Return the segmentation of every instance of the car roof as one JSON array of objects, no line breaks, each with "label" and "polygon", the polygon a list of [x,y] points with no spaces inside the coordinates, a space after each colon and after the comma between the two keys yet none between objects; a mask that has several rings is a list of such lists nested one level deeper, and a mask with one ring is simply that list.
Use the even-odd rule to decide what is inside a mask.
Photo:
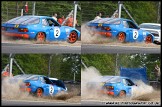
[{"label": "car roof", "polygon": [[139,25],[145,25],[143,24],[148,25],[156,25],[161,26],[161,24],[157,23],[142,23]]}]

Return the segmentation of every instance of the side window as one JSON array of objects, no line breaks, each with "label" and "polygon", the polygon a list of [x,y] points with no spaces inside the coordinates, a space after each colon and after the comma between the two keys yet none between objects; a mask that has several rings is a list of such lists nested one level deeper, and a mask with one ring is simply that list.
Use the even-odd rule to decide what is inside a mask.
[{"label": "side window", "polygon": [[47,19],[47,21],[50,27],[51,26],[60,26],[55,20],[51,19]]},{"label": "side window", "polygon": [[45,83],[45,81],[43,77],[40,77],[40,81],[43,83]]},{"label": "side window", "polygon": [[46,20],[47,19],[42,19],[42,25],[47,26],[48,24]]},{"label": "side window", "polygon": [[30,78],[30,80],[37,81],[38,80],[38,76],[37,76]]},{"label": "side window", "polygon": [[136,85],[129,79],[126,79],[128,83],[129,87],[130,86]]},{"label": "side window", "polygon": [[138,28],[133,22],[129,21],[127,21],[127,22],[129,26],[129,28],[138,29]]},{"label": "side window", "polygon": [[129,26],[127,22],[128,21],[123,21],[123,23],[124,27],[129,28]]},{"label": "side window", "polygon": [[123,79],[123,81],[124,85],[131,86],[135,85],[134,84],[131,80],[127,79]]},{"label": "side window", "polygon": [[46,77],[44,77],[45,83],[48,84],[52,84],[52,82]]}]

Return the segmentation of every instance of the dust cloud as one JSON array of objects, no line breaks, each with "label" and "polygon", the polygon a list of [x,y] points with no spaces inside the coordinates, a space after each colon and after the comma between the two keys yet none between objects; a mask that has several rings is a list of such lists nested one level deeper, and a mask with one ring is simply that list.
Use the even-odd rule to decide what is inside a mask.
[{"label": "dust cloud", "polygon": [[87,44],[91,43],[91,44],[95,43],[96,44],[100,44],[107,43],[115,41],[115,39],[104,36],[98,34],[92,35],[90,34],[92,33],[89,27],[85,24],[85,23],[81,25],[81,33],[82,37],[81,35],[81,41],[83,44]]},{"label": "dust cloud", "polygon": [[97,91],[97,89],[101,88],[98,84],[93,90],[89,90],[87,87],[87,84],[92,81],[97,82],[98,82],[98,81],[101,76],[100,72],[94,67],[89,67],[89,68],[82,70],[81,75],[81,94],[82,98],[98,98],[99,94],[100,93],[96,93]]},{"label": "dust cloud", "polygon": [[13,37],[9,37],[2,35],[1,38],[2,39],[1,42],[4,43],[15,43],[26,44],[30,44],[37,43],[33,40],[31,40],[19,38]]},{"label": "dust cloud", "polygon": [[152,86],[146,84],[141,81],[136,81],[136,83],[134,83],[138,86],[133,86],[132,91],[132,95],[133,96],[124,98],[114,97],[110,96],[99,93],[98,92],[98,88],[101,88],[101,86],[99,87],[94,87],[96,88],[92,90],[88,90],[87,85],[87,83],[92,81],[97,82],[97,78],[98,80],[101,76],[101,75],[98,70],[94,67],[89,67],[85,69],[82,69],[81,78],[81,97],[82,95],[81,99],[84,100],[92,100],[109,101],[160,101],[160,91],[154,90]]},{"label": "dust cloud", "polygon": [[37,97],[32,94],[30,94],[27,92],[21,91],[20,88],[20,84],[24,83],[20,80],[18,82],[14,82],[12,76],[11,78],[7,77],[6,77],[2,79],[1,84],[1,93],[2,99],[11,100],[22,100],[37,101],[53,101],[51,102],[56,101],[56,102],[58,101],[62,102],[63,101],[70,102],[74,103],[72,102],[80,102],[80,96],[77,95],[79,90],[78,88],[72,89],[70,90],[72,91],[62,92],[54,96],[49,96]]},{"label": "dust cloud", "polygon": [[65,45],[69,46],[67,45],[72,46],[81,46],[81,41],[76,41],[76,42],[72,44],[67,42],[68,41],[62,41],[64,40],[60,41],[52,41],[38,42],[36,40],[32,39],[26,39],[13,37],[9,37],[2,35],[1,38],[2,38],[1,42],[3,43],[7,43],[22,44],[47,44],[58,45],[62,46],[60,45]]},{"label": "dust cloud", "polygon": [[13,99],[21,98],[21,99],[25,98],[29,96],[29,93],[23,92],[21,92],[19,88],[20,84],[22,84],[22,81],[21,81],[14,83],[13,84],[14,80],[13,82],[12,78],[6,77],[4,79],[3,77],[1,88],[2,88],[1,92],[2,96],[2,98]]},{"label": "dust cloud", "polygon": [[152,86],[148,85],[141,81],[138,81],[134,83],[138,86],[137,87],[133,87],[132,90],[132,99],[143,95],[152,93],[154,90]]}]

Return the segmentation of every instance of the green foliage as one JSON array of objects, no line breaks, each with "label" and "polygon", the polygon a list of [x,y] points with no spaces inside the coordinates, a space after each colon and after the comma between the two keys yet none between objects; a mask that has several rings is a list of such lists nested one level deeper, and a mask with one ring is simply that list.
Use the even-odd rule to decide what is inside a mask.
[{"label": "green foliage", "polygon": [[[62,16],[63,14],[66,17],[74,8],[74,1],[35,1],[36,5],[35,3],[35,15],[36,15],[52,16],[54,12],[58,14],[58,18]],[[21,10],[25,4],[27,2],[23,1],[17,1],[15,2],[14,0],[13,2],[9,1],[10,2],[6,1],[3,1],[2,4],[2,8],[1,6],[2,12],[1,14],[2,18],[2,22],[4,22],[8,20],[21,15]],[[35,2],[31,1],[28,1],[28,6],[29,10],[28,14],[31,15],[32,15],[33,7],[33,3]],[[78,24],[81,25],[81,12],[79,9],[77,12],[77,17],[76,17],[78,21]],[[17,2],[17,6],[16,5]],[[79,4],[80,6],[80,3]]]},{"label": "green foliage", "polygon": [[[80,60],[80,55],[78,54],[52,54],[52,59],[50,65],[50,70],[51,72],[49,76],[51,77],[55,77],[64,80],[73,80],[74,76],[73,78],[74,70],[75,72],[77,71],[76,75],[75,80],[80,81],[81,77]],[[26,74],[37,74],[44,75],[48,76],[49,70],[49,60],[51,55],[49,54],[16,54],[14,57],[14,58]],[[1,54],[2,58],[1,62],[2,70],[3,70],[5,66],[9,63],[9,54]],[[13,75],[16,75],[21,73],[17,66],[13,63]]]},{"label": "green foliage", "polygon": [[[81,12],[78,8],[77,14],[77,18],[79,25],[87,21],[93,20],[98,13],[98,12],[102,12],[102,17],[112,16],[114,12],[118,9],[118,1],[79,1],[78,3],[81,7]],[[158,12],[158,5],[159,1],[124,1],[123,3],[126,8],[138,24],[140,24],[146,22],[155,23],[157,22]],[[57,13],[59,16],[63,15],[66,17],[74,8],[74,1],[36,1],[36,5],[35,12],[36,15],[41,15],[52,16],[53,13]],[[25,1],[2,1],[1,4],[1,8],[2,10],[1,15],[3,19],[3,22],[8,20],[17,16],[20,16],[22,7],[25,5]],[[29,10],[29,14],[32,14],[33,5],[33,1],[28,1]],[[123,8],[122,10],[122,15],[120,15],[124,18],[129,18],[129,17],[124,10]],[[160,20],[159,24],[161,22]],[[16,5],[17,2],[17,7]]]},{"label": "green foliage", "polygon": [[[138,24],[149,22],[151,23],[155,23],[157,22],[158,12],[158,5],[159,1],[124,1],[123,3],[125,7],[137,23]],[[102,17],[107,17],[107,16],[111,17],[113,14],[118,8],[118,1],[89,1],[80,2],[82,3],[82,21],[84,22],[89,21],[94,19],[98,12],[101,12],[103,14]],[[130,19],[130,18],[127,14],[123,8],[122,9],[121,17],[123,18],[127,18]]]},{"label": "green foliage", "polygon": [[88,67],[93,66],[99,70],[102,75],[115,75],[115,71],[117,72],[116,75],[118,75],[120,74],[119,67],[134,68],[146,67],[147,69],[147,74],[148,78],[153,79],[155,79],[154,76],[152,76],[151,72],[153,71],[156,64],[160,66],[161,64],[161,58],[160,54],[83,54],[82,56],[82,60]]},{"label": "green foliage", "polygon": [[102,75],[114,75],[115,73],[115,62],[114,64],[115,60],[115,54],[83,54],[82,57],[83,62],[88,66],[93,66],[97,68],[100,72]]}]

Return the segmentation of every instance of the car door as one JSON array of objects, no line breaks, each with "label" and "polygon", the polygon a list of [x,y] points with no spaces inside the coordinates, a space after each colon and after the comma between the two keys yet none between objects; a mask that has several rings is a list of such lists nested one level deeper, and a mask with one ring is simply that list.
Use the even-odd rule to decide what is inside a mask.
[{"label": "car door", "polygon": [[[125,21],[126,25],[127,23],[127,31],[126,31],[129,36],[127,39],[129,39],[127,40],[131,42],[143,40],[143,36],[140,34],[142,34],[140,28],[139,30],[138,26],[135,25],[132,21],[126,20]],[[123,20],[123,22],[124,22],[124,21]]]},{"label": "car door", "polygon": [[49,27],[49,40],[62,40],[66,39],[66,35],[64,27],[61,26],[61,25],[51,18],[47,18],[47,20]]},{"label": "car door", "polygon": [[55,95],[61,91],[61,88],[56,85],[58,84],[53,83],[48,77],[44,77],[44,78],[46,85],[45,83],[46,88],[45,91],[46,89],[46,95],[54,96]]},{"label": "car door", "polygon": [[122,79],[123,85],[124,83],[124,88],[126,92],[126,95],[129,96],[131,95],[132,91],[132,84],[133,86],[132,82],[129,82],[132,80],[127,79],[123,78],[125,79]]},{"label": "car door", "polygon": [[41,76],[40,78],[42,86],[41,88],[43,88],[43,94],[46,96],[52,95],[51,96],[53,95],[55,90],[53,86],[53,83],[47,78],[49,77]]}]

